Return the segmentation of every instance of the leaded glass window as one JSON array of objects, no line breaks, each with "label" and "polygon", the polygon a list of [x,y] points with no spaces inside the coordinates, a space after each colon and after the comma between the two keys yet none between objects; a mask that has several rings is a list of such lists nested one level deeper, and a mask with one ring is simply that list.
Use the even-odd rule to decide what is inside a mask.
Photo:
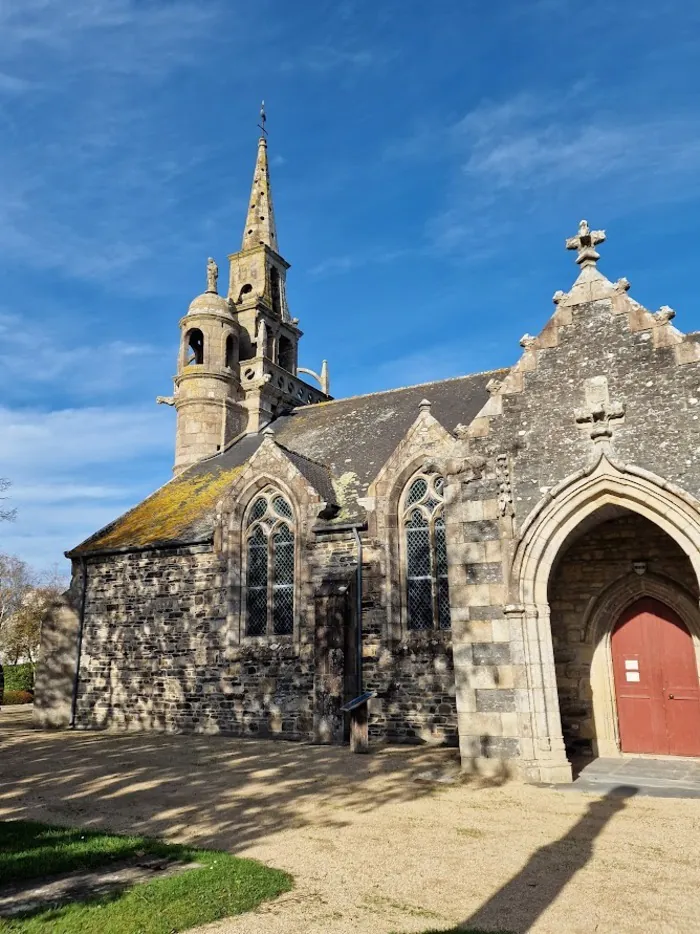
[{"label": "leaded glass window", "polygon": [[413,478],[408,485],[403,497],[402,512],[405,552],[406,601],[408,628],[412,630],[449,629],[451,625],[447,565],[446,539],[444,517],[444,478],[434,471],[426,471]]},{"label": "leaded glass window", "polygon": [[278,635],[289,635],[293,634],[295,543],[292,525],[293,513],[289,502],[273,488],[264,491],[254,499],[247,512],[245,523],[246,563],[245,575],[246,587],[245,601],[246,623],[246,634],[251,636]]}]

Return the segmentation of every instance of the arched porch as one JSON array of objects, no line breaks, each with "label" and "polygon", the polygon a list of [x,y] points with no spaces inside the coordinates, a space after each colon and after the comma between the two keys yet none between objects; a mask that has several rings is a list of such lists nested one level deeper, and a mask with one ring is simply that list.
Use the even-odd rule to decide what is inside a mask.
[{"label": "arched porch", "polygon": [[521,765],[525,777],[541,781],[564,781],[570,779],[572,755],[620,755],[611,654],[611,634],[623,610],[641,596],[653,597],[673,609],[694,639],[696,658],[700,661],[700,615],[698,611],[698,569],[700,565],[700,513],[693,498],[643,470],[622,466],[603,456],[593,468],[579,473],[556,487],[525,521],[513,564],[509,615],[522,642],[523,660],[528,674],[527,689],[520,697]]}]

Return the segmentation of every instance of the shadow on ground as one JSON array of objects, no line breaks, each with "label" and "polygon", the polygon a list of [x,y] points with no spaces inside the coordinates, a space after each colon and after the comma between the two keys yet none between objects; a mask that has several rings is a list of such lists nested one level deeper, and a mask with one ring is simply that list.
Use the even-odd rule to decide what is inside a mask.
[{"label": "shadow on ground", "polygon": [[269,835],[311,824],[343,830],[342,809],[369,812],[391,802],[415,799],[437,793],[433,783],[415,780],[424,772],[454,765],[456,751],[426,747],[381,747],[368,756],[353,756],[346,747],[315,746],[279,741],[260,741],[218,736],[56,731],[34,731],[29,712],[5,714],[0,714],[0,817],[41,819],[50,822],[137,833],[156,837],[186,840],[236,853]]},{"label": "shadow on ground", "polygon": [[530,930],[540,917],[558,898],[564,888],[593,856],[595,840],[614,816],[625,808],[627,800],[636,794],[636,788],[619,786],[607,793],[604,798],[590,802],[585,812],[563,837],[538,849],[519,872],[455,929],[440,934],[452,934],[458,932],[499,932],[503,934],[524,934]]}]

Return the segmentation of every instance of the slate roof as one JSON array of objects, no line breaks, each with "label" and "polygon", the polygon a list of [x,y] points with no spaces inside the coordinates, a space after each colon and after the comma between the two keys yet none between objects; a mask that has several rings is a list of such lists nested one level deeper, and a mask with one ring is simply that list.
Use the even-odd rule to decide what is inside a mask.
[{"label": "slate roof", "polygon": [[[270,426],[275,440],[302,474],[326,502],[338,502],[342,507],[342,519],[360,518],[362,511],[356,500],[365,496],[368,487],[417,417],[422,399],[430,400],[432,415],[450,432],[459,424],[469,424],[489,398],[485,386],[491,378],[502,378],[509,370],[501,369],[466,376],[305,406],[275,420]],[[241,436],[220,454],[200,462],[169,482],[145,500],[67,554],[71,557],[106,551],[126,551],[149,547],[170,546],[208,540],[212,535],[217,502],[262,443],[262,434]]]}]

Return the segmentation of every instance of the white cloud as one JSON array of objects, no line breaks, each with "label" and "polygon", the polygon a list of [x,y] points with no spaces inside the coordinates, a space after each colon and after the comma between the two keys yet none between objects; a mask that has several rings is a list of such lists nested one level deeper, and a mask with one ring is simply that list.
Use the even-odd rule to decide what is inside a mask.
[{"label": "white cloud", "polygon": [[146,344],[139,344],[116,340],[98,344],[71,344],[66,332],[53,331],[50,325],[45,323],[41,328],[29,315],[20,316],[0,309],[0,367],[15,399],[31,393],[44,392],[51,386],[58,386],[63,394],[103,398],[128,384],[148,379],[151,366],[163,353],[163,349]]},{"label": "white cloud", "polygon": [[96,464],[113,464],[143,456],[163,454],[173,443],[174,432],[173,421],[162,408],[150,405],[120,408],[98,407],[69,409],[45,412],[0,407],[0,436],[3,440],[2,472],[21,485],[28,477],[47,476]]},{"label": "white cloud", "polygon": [[383,154],[387,160],[418,161],[441,159],[445,164],[442,203],[425,222],[427,244],[472,263],[491,257],[522,236],[523,223],[536,223],[540,232],[559,226],[564,210],[572,223],[600,208],[607,223],[613,216],[700,196],[700,118],[697,111],[686,112],[667,107],[663,112],[647,107],[635,111],[621,106],[589,82],[583,80],[560,94],[523,92],[501,101],[485,100],[457,120],[442,126],[422,124],[404,140],[398,140]]},{"label": "white cloud", "polygon": [[321,278],[351,271],[359,267],[376,264],[380,265],[393,262],[421,252],[420,248],[408,248],[386,249],[377,248],[363,253],[342,255],[329,257],[311,267],[308,271],[310,276]]},{"label": "white cloud", "polygon": [[521,95],[511,100],[495,105],[483,105],[467,115],[452,128],[454,142],[468,157],[461,163],[463,171],[499,187],[529,189],[547,187],[562,181],[574,185],[623,174],[627,185],[642,177],[648,180],[672,172],[695,172],[700,165],[700,121],[696,115],[676,115],[621,118],[594,113],[577,120],[574,105],[577,95],[572,93],[562,100]]},{"label": "white cloud", "polygon": [[98,62],[107,70],[153,75],[172,68],[173,63],[166,60],[176,43],[180,54],[194,53],[193,40],[209,26],[216,14],[211,7],[188,0],[171,0],[166,4],[143,4],[135,0],[104,0],[67,4],[61,0],[5,0],[0,7],[0,59],[14,60],[33,55],[38,48],[45,54],[70,59],[73,68],[80,69]]},{"label": "white cloud", "polygon": [[[153,273],[144,269],[151,256],[172,256],[187,240],[179,234],[172,218],[188,197],[183,181],[194,167],[212,156],[208,144],[188,142],[186,148],[176,127],[161,116],[151,90],[174,72],[199,63],[202,45],[221,41],[214,22],[225,12],[220,4],[203,4],[190,0],[144,4],[134,0],[99,0],[70,4],[57,0],[6,0],[0,6],[0,90],[11,103],[0,115],[11,144],[0,149],[0,251],[27,266],[56,270],[72,278],[117,285],[122,291],[156,291]],[[197,222],[187,225],[190,243],[201,233]]]},{"label": "white cloud", "polygon": [[17,521],[2,524],[2,550],[18,554],[37,568],[46,568],[62,560],[63,553],[121,514],[168,479],[174,435],[173,417],[155,405],[121,408],[98,407],[47,412],[0,408],[0,436],[3,440],[0,474],[12,480],[8,503],[17,507]]}]

